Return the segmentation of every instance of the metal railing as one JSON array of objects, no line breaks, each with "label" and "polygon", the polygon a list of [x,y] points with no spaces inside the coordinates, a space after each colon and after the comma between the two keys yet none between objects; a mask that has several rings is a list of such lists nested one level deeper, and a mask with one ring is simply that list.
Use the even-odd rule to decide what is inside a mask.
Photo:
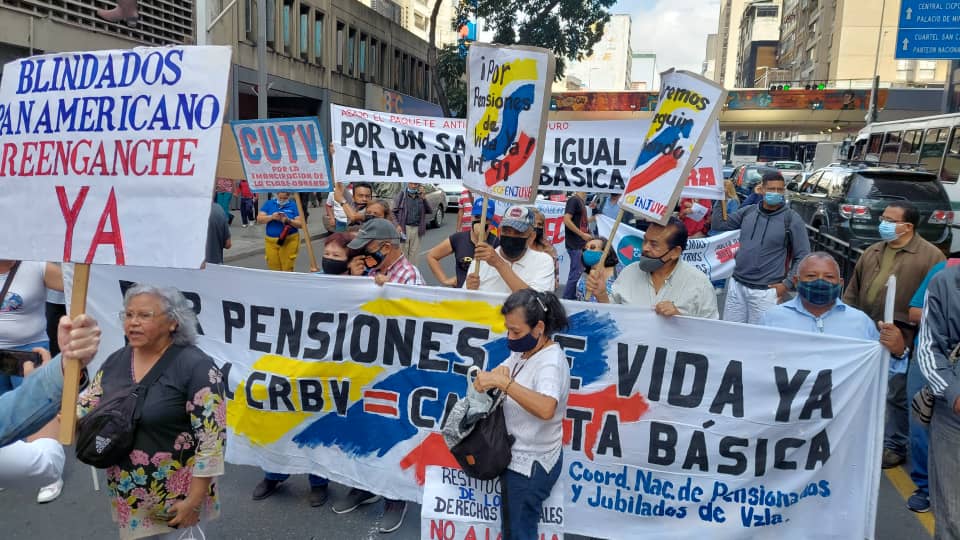
[{"label": "metal railing", "polygon": [[809,237],[811,251],[822,251],[831,254],[839,265],[842,277],[847,284],[851,277],[857,261],[863,253],[863,249],[853,247],[848,243],[831,235],[823,233],[810,225],[806,225]]}]

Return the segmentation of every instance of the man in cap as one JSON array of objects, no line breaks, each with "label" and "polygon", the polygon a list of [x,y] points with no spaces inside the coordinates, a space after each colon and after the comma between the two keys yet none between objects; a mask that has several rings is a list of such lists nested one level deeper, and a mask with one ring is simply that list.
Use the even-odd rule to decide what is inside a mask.
[{"label": "man in cap", "polygon": [[485,242],[478,242],[473,258],[480,261],[479,276],[471,270],[464,285],[468,289],[509,294],[527,288],[532,288],[538,291],[552,291],[555,284],[555,273],[553,259],[549,255],[530,249],[535,233],[534,228],[535,216],[530,208],[522,206],[512,206],[506,211],[500,224],[500,246],[495,249]]},{"label": "man in cap", "polygon": [[355,239],[347,245],[352,250],[362,251],[363,254],[354,258],[350,265],[351,274],[372,276],[378,285],[389,283],[420,285],[424,284],[420,271],[407,259],[401,248],[400,236],[395,226],[387,219],[375,218],[364,222]]}]

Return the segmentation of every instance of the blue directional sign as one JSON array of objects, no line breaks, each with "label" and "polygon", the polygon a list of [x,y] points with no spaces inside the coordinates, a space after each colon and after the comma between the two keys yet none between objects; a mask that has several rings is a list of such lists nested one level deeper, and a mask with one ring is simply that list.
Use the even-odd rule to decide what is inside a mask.
[{"label": "blue directional sign", "polygon": [[960,59],[960,2],[953,0],[930,1],[926,0],[901,0],[895,58],[900,59],[923,59],[927,60],[942,59]]}]

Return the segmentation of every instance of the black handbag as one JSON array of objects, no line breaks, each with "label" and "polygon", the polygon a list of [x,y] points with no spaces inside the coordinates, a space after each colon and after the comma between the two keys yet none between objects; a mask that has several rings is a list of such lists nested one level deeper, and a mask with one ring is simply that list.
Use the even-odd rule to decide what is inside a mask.
[{"label": "black handbag", "polygon": [[[79,461],[97,468],[107,468],[121,463],[127,458],[134,447],[135,438],[146,395],[150,387],[159,379],[173,359],[184,347],[171,345],[145,376],[128,392],[123,392],[99,403],[77,423],[76,454]],[[125,359],[132,357],[129,348],[121,357]]]},{"label": "black handbag", "polygon": [[501,395],[494,403],[488,413],[477,421],[470,433],[457,444],[450,449],[451,453],[468,476],[483,480],[488,480],[496,478],[506,470],[512,458],[512,448],[515,438],[508,433],[502,404],[505,396]]}]

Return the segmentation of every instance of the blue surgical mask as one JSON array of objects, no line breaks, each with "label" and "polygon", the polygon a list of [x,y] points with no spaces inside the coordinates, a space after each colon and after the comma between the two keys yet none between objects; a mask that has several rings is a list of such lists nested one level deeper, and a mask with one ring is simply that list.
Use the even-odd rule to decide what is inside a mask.
[{"label": "blue surgical mask", "polygon": [[811,304],[818,306],[823,306],[831,304],[839,298],[842,286],[840,283],[832,283],[823,279],[818,279],[811,281],[799,281],[797,285],[797,291],[800,297]]},{"label": "blue surgical mask", "polygon": [[896,240],[900,235],[896,232],[897,223],[889,222],[885,221],[881,221],[878,228],[879,233],[881,238],[885,241],[891,241]]},{"label": "blue surgical mask", "polygon": [[522,337],[515,339],[507,338],[507,346],[510,351],[524,353],[529,351],[536,347],[539,341],[539,339],[533,336],[531,332]]},{"label": "blue surgical mask", "polygon": [[585,250],[582,255],[582,261],[586,267],[591,268],[599,263],[602,255],[602,252],[598,250]]},{"label": "blue surgical mask", "polygon": [[773,206],[779,206],[785,203],[785,198],[783,194],[773,192],[769,192],[764,194],[764,201],[766,205]]}]

